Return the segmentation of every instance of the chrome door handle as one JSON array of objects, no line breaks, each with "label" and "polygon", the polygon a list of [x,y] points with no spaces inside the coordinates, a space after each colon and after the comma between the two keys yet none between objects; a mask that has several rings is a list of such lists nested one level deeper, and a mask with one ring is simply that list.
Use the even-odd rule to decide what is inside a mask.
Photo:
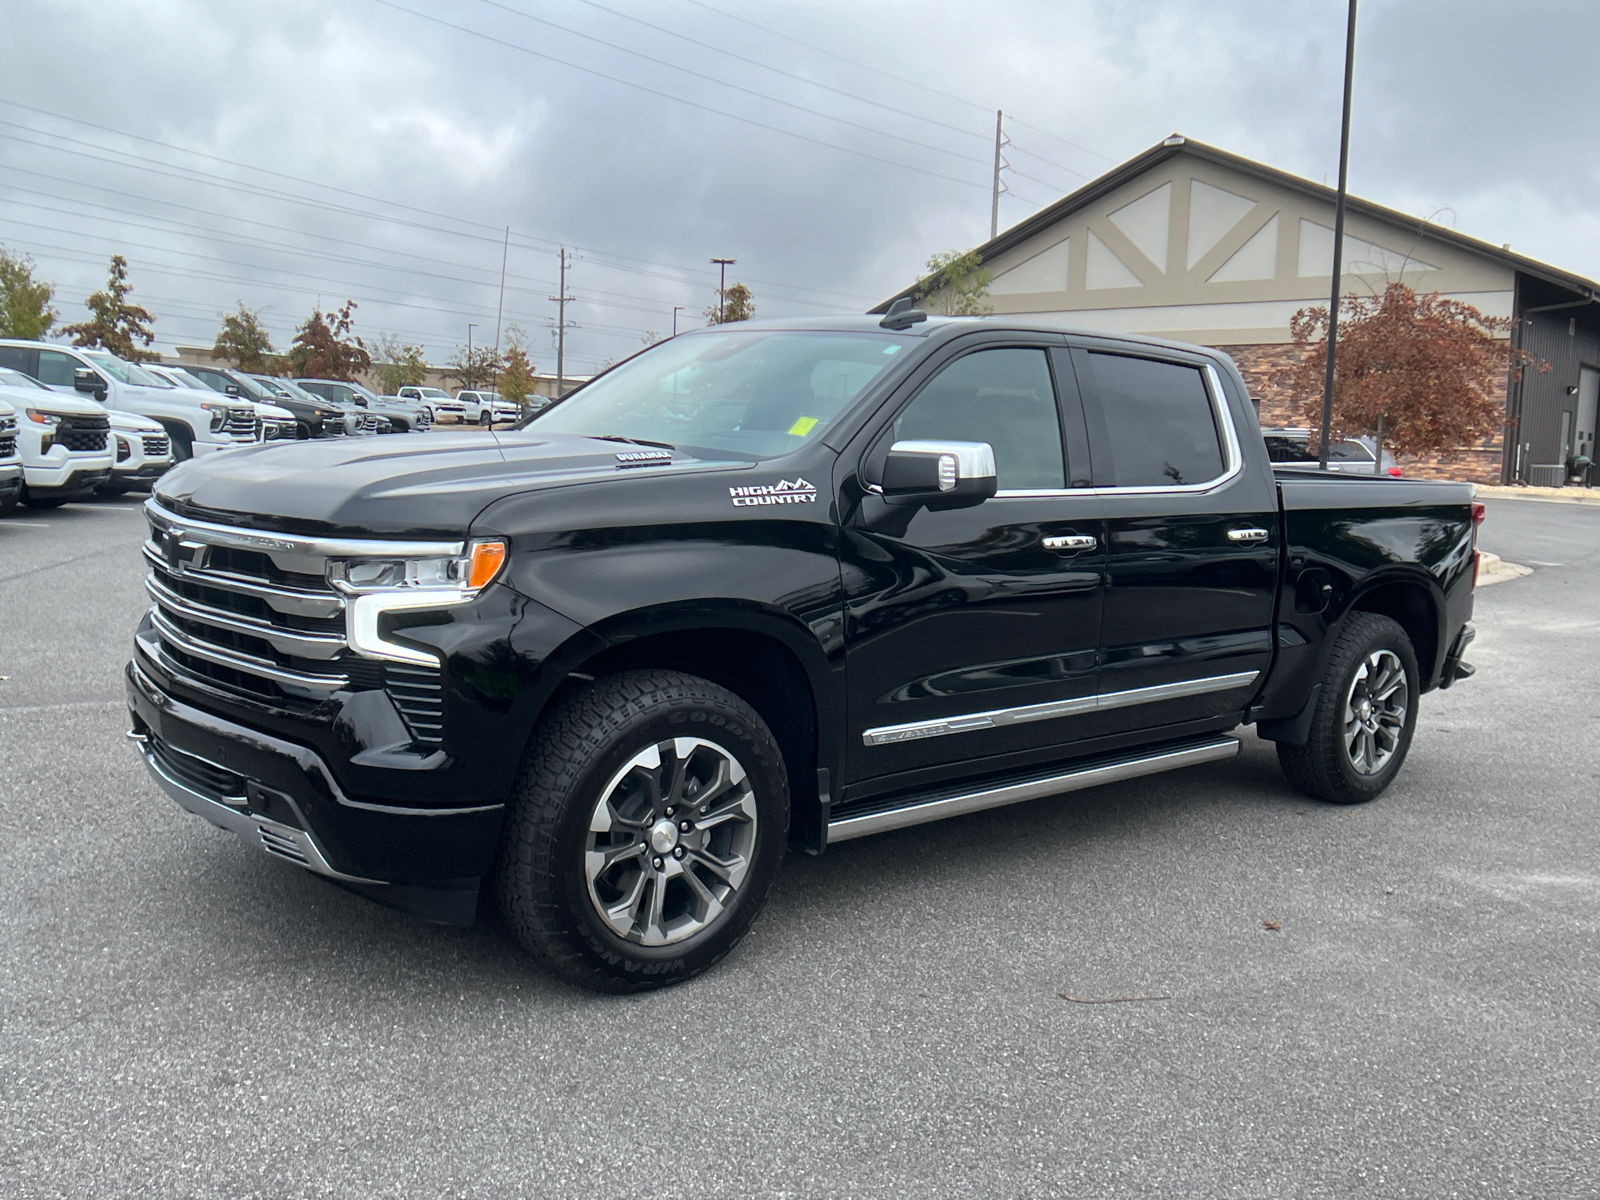
[{"label": "chrome door handle", "polygon": [[1057,551],[1070,551],[1075,552],[1095,549],[1098,544],[1097,538],[1091,535],[1064,535],[1062,536],[1047,536],[1041,540],[1045,549]]},{"label": "chrome door handle", "polygon": [[1238,543],[1259,543],[1267,540],[1270,534],[1267,530],[1259,528],[1243,528],[1230,530],[1227,535],[1229,540]]}]

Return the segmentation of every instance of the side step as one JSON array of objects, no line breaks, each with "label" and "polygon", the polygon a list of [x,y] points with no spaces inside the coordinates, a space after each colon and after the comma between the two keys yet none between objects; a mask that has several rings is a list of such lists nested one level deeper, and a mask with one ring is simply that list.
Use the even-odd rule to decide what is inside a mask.
[{"label": "side step", "polygon": [[1068,771],[975,791],[914,802],[903,807],[830,821],[826,839],[830,844],[997,807],[1234,757],[1242,745],[1238,738],[1223,736],[1142,756],[1089,765]]}]

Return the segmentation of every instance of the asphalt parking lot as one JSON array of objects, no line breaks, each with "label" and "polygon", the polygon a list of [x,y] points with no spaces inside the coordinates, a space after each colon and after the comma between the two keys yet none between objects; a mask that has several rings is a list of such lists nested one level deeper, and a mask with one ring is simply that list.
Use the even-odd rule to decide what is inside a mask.
[{"label": "asphalt parking lot", "polygon": [[342,892],[186,815],[150,784],[124,736],[120,673],[144,600],[136,499],[0,520],[0,792],[0,1194],[7,1197],[228,1196],[859,1196],[1556,1197],[1600,1195],[1600,806],[1600,609],[1600,509],[1524,500],[1493,500],[1481,544],[1536,573],[1478,593],[1475,680],[1426,698],[1409,766],[1387,796],[1357,810],[1322,806],[1289,792],[1270,746],[1248,735],[1239,760],[862,840],[788,863],[765,915],[739,951],[710,976],[666,992],[617,1000],[574,991],[545,978],[494,924],[466,931],[428,926]]}]

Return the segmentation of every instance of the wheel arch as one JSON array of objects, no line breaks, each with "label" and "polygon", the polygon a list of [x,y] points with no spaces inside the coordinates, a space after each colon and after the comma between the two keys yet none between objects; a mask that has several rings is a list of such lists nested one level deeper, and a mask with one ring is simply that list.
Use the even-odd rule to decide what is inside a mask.
[{"label": "wheel arch", "polygon": [[675,607],[619,614],[584,630],[583,643],[551,657],[565,668],[561,682],[548,694],[535,717],[534,727],[568,691],[596,678],[633,668],[675,670],[704,678],[735,693],[752,706],[772,731],[782,751],[789,778],[792,837],[806,845],[819,845],[826,817],[818,769],[837,779],[842,752],[843,713],[837,710],[843,685],[833,678],[835,670],[817,639],[792,615],[731,601],[727,606],[706,606],[686,614]]},{"label": "wheel arch", "polygon": [[1391,618],[1405,631],[1411,642],[1423,675],[1423,691],[1430,690],[1436,685],[1445,647],[1445,606],[1443,594],[1435,580],[1418,572],[1399,572],[1372,577],[1354,593],[1329,634],[1330,645],[1338,627],[1352,612],[1366,612]]}]

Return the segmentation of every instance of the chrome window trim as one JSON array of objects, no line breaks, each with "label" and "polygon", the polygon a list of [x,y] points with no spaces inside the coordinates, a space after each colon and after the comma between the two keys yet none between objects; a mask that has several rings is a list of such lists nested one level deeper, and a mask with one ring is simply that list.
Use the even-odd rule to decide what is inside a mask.
[{"label": "chrome window trim", "polygon": [[188,537],[211,544],[270,553],[274,551],[317,557],[387,557],[391,558],[458,557],[464,552],[465,542],[321,538],[243,529],[185,518],[164,508],[154,497],[144,503],[147,514],[167,527],[179,529]]},{"label": "chrome window trim", "polygon": [[1259,677],[1259,670],[1247,671],[1118,691],[873,728],[863,731],[863,744],[872,747],[978,730],[996,728],[1093,711],[1112,709],[1231,690],[1249,685]]},{"label": "chrome window trim", "polygon": [[[1221,380],[1214,366],[1208,363],[1196,368],[1194,364],[1142,356],[1202,371],[1212,410],[1222,437],[1224,471],[1213,479],[1199,483],[1164,486],[1126,486],[1055,489],[998,490],[994,498],[1046,498],[1087,495],[1100,497],[1129,496],[1203,495],[1230,484],[1244,472],[1244,459],[1237,431]],[[1118,353],[1118,357],[1142,357],[1138,355]]]}]

